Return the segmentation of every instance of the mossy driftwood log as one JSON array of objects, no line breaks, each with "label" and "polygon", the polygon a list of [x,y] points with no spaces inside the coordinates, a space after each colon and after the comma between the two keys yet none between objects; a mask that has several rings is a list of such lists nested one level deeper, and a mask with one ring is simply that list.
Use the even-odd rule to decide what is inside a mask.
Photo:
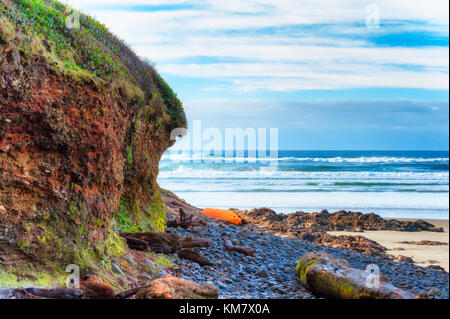
[{"label": "mossy driftwood log", "polygon": [[310,290],[317,296],[333,299],[415,299],[416,296],[400,289],[391,284],[384,276],[379,275],[379,285],[367,284],[369,273],[358,269],[351,268],[346,260],[338,260],[330,255],[323,253],[308,253],[301,257],[296,268],[297,273],[303,285]]}]

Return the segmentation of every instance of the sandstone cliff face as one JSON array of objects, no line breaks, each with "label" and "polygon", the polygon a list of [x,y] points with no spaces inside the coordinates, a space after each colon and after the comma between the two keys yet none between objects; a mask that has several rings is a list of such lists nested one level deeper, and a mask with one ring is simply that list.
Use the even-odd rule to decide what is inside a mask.
[{"label": "sandstone cliff face", "polygon": [[[112,263],[125,254],[126,247],[118,235],[119,230],[131,231],[157,229],[164,230],[165,210],[156,181],[160,156],[171,145],[170,132],[177,127],[185,127],[186,122],[181,103],[152,67],[143,61],[102,26],[87,16],[82,15],[80,29],[67,29],[64,23],[65,7],[55,1],[2,1],[0,6],[0,278],[4,278],[39,277],[44,273],[51,275],[71,264],[78,264],[84,272],[109,272]],[[92,62],[76,49],[84,46],[97,55]],[[47,30],[39,28],[39,17],[46,21],[49,16],[53,19]],[[67,48],[60,43],[69,43]]]}]

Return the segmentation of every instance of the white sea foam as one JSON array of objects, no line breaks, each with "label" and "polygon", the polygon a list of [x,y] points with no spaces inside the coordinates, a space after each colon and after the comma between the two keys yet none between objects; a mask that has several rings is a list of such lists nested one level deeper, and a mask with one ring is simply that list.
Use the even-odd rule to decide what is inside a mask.
[{"label": "white sea foam", "polygon": [[[245,209],[264,206],[287,213],[299,210],[316,211],[326,208],[330,210],[345,209],[366,212],[374,212],[387,217],[448,218],[449,183],[448,158],[445,152],[442,157],[410,157],[407,152],[399,156],[372,156],[368,153],[360,157],[346,157],[345,153],[333,153],[342,156],[330,157],[323,157],[317,152],[310,157],[301,155],[276,158],[235,157],[228,161],[221,157],[216,157],[198,152],[193,154],[184,153],[180,154],[167,152],[162,158],[158,180],[161,186],[171,190],[195,206],[225,208],[233,207]],[[276,171],[265,171],[261,169],[278,160]]]},{"label": "white sea foam", "polygon": [[302,179],[315,180],[319,179],[340,181],[349,180],[414,180],[421,181],[426,180],[449,181],[449,171],[429,172],[382,172],[358,171],[354,172],[346,171],[286,171],[262,172],[257,169],[253,170],[239,171],[230,170],[206,169],[187,167],[183,165],[179,165],[176,169],[166,170],[161,170],[159,174],[159,179],[176,178],[216,179],[221,179],[225,178],[230,179]]},{"label": "white sea foam", "polygon": [[288,161],[311,162],[318,162],[341,163],[422,163],[449,162],[449,158],[420,158],[398,157],[367,157],[347,158],[343,157],[323,158],[312,158],[304,157],[306,158],[288,157],[284,157],[279,159],[279,161]]},{"label": "white sea foam", "polygon": [[[270,157],[230,157],[229,159],[235,162],[260,162],[269,161],[290,162],[337,163],[415,163],[448,163],[450,158],[446,157],[439,158],[427,158],[405,157],[390,157],[384,156],[380,157],[374,156],[350,157],[285,157],[278,158]],[[182,153],[169,153],[171,152],[163,154],[162,161],[183,162],[197,161],[202,160],[208,162],[225,162],[225,158],[223,157],[210,156],[209,154],[204,154],[200,152],[191,154],[186,152]]]}]

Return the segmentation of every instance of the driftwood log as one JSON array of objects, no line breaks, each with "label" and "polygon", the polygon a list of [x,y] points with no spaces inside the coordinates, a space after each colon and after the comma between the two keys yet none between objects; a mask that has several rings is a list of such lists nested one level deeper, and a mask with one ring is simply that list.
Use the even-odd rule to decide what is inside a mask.
[{"label": "driftwood log", "polygon": [[115,299],[127,299],[135,295],[142,290],[148,288],[149,286],[150,285],[147,285],[143,286],[135,288],[119,293],[115,295]]},{"label": "driftwood log", "polygon": [[224,245],[226,249],[230,251],[235,251],[244,254],[248,256],[253,256],[255,255],[255,251],[254,249],[242,246],[236,246],[232,244],[229,240],[224,240]]},{"label": "driftwood log", "polygon": [[186,212],[190,214],[198,214],[202,211],[201,210],[193,206],[178,198],[172,197],[175,195],[173,194],[167,197],[167,193],[166,195],[163,195],[163,200],[166,206],[167,211],[170,215],[177,216],[178,214],[174,212],[179,211],[180,207],[181,208]]},{"label": "driftwood log", "polygon": [[124,237],[126,241],[128,246],[132,249],[138,250],[145,251],[149,248],[147,241],[137,238],[129,236],[125,237]]},{"label": "driftwood log", "polygon": [[21,289],[0,289],[0,299],[81,299],[85,296],[82,291],[78,289],[62,288],[49,289],[35,288],[25,288]]},{"label": "driftwood log", "polygon": [[[14,291],[13,298],[16,299],[52,299],[50,298],[33,294],[32,292],[27,291],[27,289],[17,289]],[[66,299],[64,298],[57,298],[60,299]]]},{"label": "driftwood log", "polygon": [[83,297],[83,293],[81,290],[77,289],[66,288],[52,289],[31,288],[27,288],[23,290],[31,294],[42,297],[52,299],[80,299]]},{"label": "driftwood log", "polygon": [[387,278],[381,275],[375,279],[371,273],[362,270],[351,268],[346,260],[336,260],[333,256],[323,253],[307,253],[301,257],[297,265],[297,273],[303,285],[310,290],[317,296],[332,299],[415,299],[416,296],[408,292],[402,290],[392,285]]},{"label": "driftwood log", "polygon": [[172,254],[184,248],[207,247],[211,245],[211,241],[209,239],[188,237],[184,238],[180,238],[177,234],[153,231],[152,232],[134,233],[120,233],[121,237],[125,238],[130,248],[140,250],[149,250],[153,252],[168,254]]},{"label": "driftwood log", "polygon": [[179,240],[179,242],[181,246],[181,248],[194,248],[207,247],[211,246],[211,240],[204,238],[194,238],[190,236],[189,236]]},{"label": "driftwood log", "polygon": [[157,252],[167,254],[175,253],[176,251],[180,249],[179,244],[180,239],[178,235],[169,233],[160,232],[152,231],[153,232],[131,233],[121,233],[120,236],[126,239],[127,243],[131,243],[130,248],[138,250],[149,250],[153,252]]},{"label": "driftwood log", "polygon": [[194,220],[194,215],[187,215],[182,207],[181,209],[180,207],[178,215],[176,214],[171,210],[168,208],[166,209],[170,210],[171,214],[176,216],[175,220],[169,221],[166,222],[167,227],[180,227],[185,228],[201,226],[202,228],[205,224],[206,223],[202,220]]},{"label": "driftwood log", "polygon": [[200,253],[192,250],[190,249],[183,249],[177,253],[180,258],[189,260],[197,263],[201,266],[211,266],[214,264],[213,263],[209,261],[209,259]]},{"label": "driftwood log", "polygon": [[[37,288],[22,288],[18,289],[0,289],[0,299],[100,299],[105,296],[100,297],[93,295],[86,295],[82,289],[60,288],[49,289]],[[146,285],[118,293],[110,297],[116,299],[127,299],[135,295],[142,290],[148,288],[150,285]]]}]

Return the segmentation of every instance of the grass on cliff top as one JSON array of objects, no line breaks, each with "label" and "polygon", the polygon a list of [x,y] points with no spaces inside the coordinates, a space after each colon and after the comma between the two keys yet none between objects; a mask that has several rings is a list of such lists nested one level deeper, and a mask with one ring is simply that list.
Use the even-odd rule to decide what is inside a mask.
[{"label": "grass on cliff top", "polygon": [[[75,77],[88,78],[112,83],[120,81],[122,87],[127,86],[126,91],[139,100],[149,100],[155,91],[159,91],[165,103],[167,111],[172,119],[172,127],[184,127],[186,123],[182,103],[170,87],[155,70],[152,66],[139,57],[120,39],[110,32],[105,26],[91,17],[55,0],[0,0],[0,37],[5,41],[15,45],[23,54],[39,54],[45,56],[50,63],[63,73]],[[79,26],[77,23],[79,16]]]}]

